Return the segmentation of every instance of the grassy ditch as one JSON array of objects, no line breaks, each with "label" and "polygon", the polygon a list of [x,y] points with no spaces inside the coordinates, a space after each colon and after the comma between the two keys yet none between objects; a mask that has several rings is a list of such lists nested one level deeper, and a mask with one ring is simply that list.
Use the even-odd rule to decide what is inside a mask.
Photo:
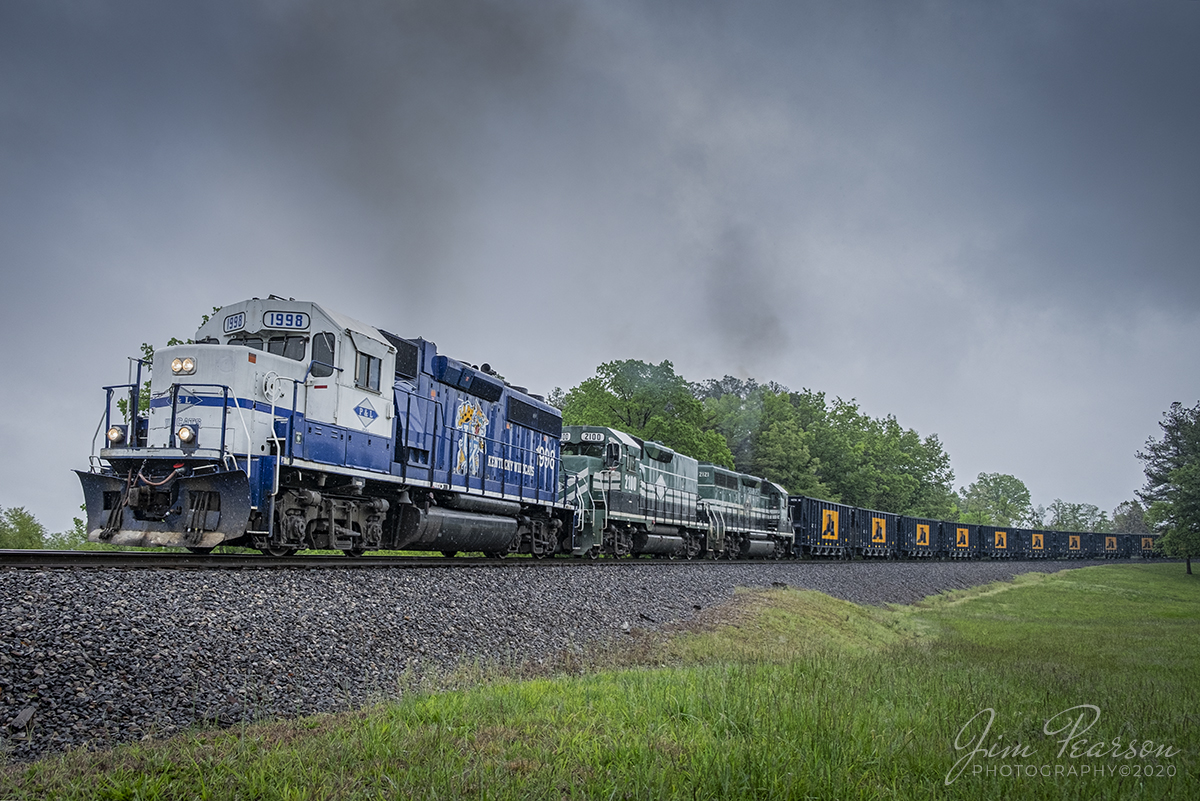
[{"label": "grassy ditch", "polygon": [[0,770],[0,799],[33,797],[122,799],[593,798],[1200,798],[1196,725],[1200,703],[1200,584],[1174,565],[1137,564],[1022,576],[1017,582],[933,597],[915,606],[884,609],[857,606],[824,595],[786,589],[745,593],[688,631],[628,638],[624,648],[597,655],[586,666],[561,664],[557,675],[518,680],[490,673],[464,675],[471,688],[430,694],[355,713],[208,731],[96,753],[76,753]]}]

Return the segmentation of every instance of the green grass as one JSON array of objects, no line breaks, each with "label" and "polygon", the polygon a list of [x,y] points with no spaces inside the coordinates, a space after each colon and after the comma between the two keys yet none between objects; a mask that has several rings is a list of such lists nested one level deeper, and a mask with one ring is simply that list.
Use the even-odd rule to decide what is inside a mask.
[{"label": "green grass", "polygon": [[[744,593],[688,631],[626,638],[626,648],[556,665],[556,674],[518,681],[494,671],[466,671],[457,678],[465,689],[412,696],[400,702],[354,713],[191,733],[168,741],[149,741],[98,754],[79,752],[0,770],[0,799],[35,797],[123,799],[576,798],[1200,798],[1196,730],[1200,685],[1200,584],[1174,563],[1088,568],[937,596],[911,607],[865,608],[816,593],[785,590]],[[1058,756],[1060,738],[1043,734],[1044,720],[1081,703],[1100,707],[1100,719],[1075,742],[1146,740],[1182,749],[1175,756],[1132,760]],[[1032,756],[1018,759],[976,755],[962,774],[947,786],[947,774],[971,749],[955,751],[954,742],[978,739],[982,725],[960,732],[973,715],[989,707],[996,713],[984,747],[1021,745]],[[1074,770],[1074,775],[1006,778],[1001,769],[1019,764]],[[1174,769],[1174,777],[1120,776],[1119,768],[1145,765]],[[1114,768],[1114,775],[1094,776],[1100,766]]]}]

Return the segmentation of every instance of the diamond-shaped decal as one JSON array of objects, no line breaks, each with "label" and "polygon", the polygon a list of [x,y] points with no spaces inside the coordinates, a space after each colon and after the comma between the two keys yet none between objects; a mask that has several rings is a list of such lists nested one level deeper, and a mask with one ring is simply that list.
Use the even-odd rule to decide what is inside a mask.
[{"label": "diamond-shaped decal", "polygon": [[369,400],[364,398],[353,410],[360,419],[364,427],[368,427],[374,420],[378,418],[378,414],[373,408],[369,402]]}]

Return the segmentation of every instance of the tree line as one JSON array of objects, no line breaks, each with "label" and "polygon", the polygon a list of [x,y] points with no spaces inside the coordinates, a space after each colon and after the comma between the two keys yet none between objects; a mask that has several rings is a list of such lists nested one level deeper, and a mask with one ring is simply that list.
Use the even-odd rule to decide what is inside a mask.
[{"label": "tree line", "polygon": [[901,425],[894,416],[870,417],[855,402],[807,389],[796,392],[774,382],[763,383],[727,376],[692,384],[676,373],[670,360],[655,365],[632,359],[601,364],[593,376],[567,392],[557,387],[549,399],[562,410],[565,425],[609,425],[644,439],[655,440],[696,458],[780,483],[789,493],[917,517],[991,525],[1105,532],[1148,532],[1144,508],[1138,500],[1123,502],[1111,515],[1092,504],[1056,500],[1048,507],[1032,505],[1028,487],[1017,476],[982,472],[972,484],[956,489],[949,456],[936,434],[924,435]]},{"label": "tree line", "polygon": [[50,534],[34,515],[22,507],[0,508],[0,549],[35,549],[76,550],[89,547],[84,522],[79,518],[74,518],[72,530]]}]

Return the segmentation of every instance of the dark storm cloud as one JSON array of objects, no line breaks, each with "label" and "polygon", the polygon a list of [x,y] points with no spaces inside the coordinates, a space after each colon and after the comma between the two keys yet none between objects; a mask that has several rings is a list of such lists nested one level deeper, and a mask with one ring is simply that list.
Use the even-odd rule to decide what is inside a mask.
[{"label": "dark storm cloud", "polygon": [[390,264],[418,275],[446,265],[445,246],[456,235],[455,222],[488,159],[495,155],[496,118],[519,114],[552,90],[561,69],[575,14],[572,7],[550,1],[399,3],[381,1],[338,4],[300,2],[262,20],[263,33],[249,78],[260,97],[259,117],[272,138],[282,143],[294,168],[324,171],[349,188],[380,224],[394,226]]},{"label": "dark storm cloud", "polygon": [[782,300],[775,291],[778,267],[765,262],[759,246],[744,228],[731,227],[721,232],[712,246],[710,256],[701,273],[707,297],[706,319],[712,324],[711,342],[725,353],[751,353],[754,357],[745,361],[759,368],[788,351],[789,337],[781,319]]},{"label": "dark storm cloud", "polygon": [[[924,18],[930,47],[906,71],[911,82],[902,96],[932,98],[940,160],[927,163],[936,172],[943,168],[953,179],[932,187],[936,198],[964,201],[981,222],[989,218],[1004,235],[1000,250],[964,264],[1004,295],[1039,298],[1047,305],[1113,302],[1167,303],[1190,313],[1200,300],[1200,272],[1194,268],[1197,239],[1190,214],[1200,203],[1200,151],[1186,144],[1200,137],[1200,113],[1195,77],[1200,71],[1198,6],[1187,2],[1145,4],[1082,3],[943,5]],[[956,194],[967,187],[974,197]]]}]

